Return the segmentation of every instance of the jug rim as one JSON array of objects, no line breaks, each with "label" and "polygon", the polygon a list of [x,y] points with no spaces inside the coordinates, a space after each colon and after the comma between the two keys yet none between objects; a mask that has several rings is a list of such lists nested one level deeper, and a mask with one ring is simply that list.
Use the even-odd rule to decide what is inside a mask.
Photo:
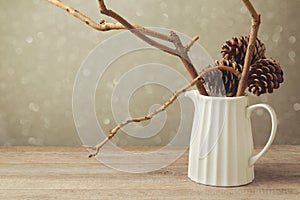
[{"label": "jug rim", "polygon": [[228,96],[206,96],[199,93],[198,90],[189,90],[190,92],[194,92],[200,96],[201,98],[210,99],[226,100],[235,100],[242,99],[250,97],[246,94],[242,96],[226,97]]}]

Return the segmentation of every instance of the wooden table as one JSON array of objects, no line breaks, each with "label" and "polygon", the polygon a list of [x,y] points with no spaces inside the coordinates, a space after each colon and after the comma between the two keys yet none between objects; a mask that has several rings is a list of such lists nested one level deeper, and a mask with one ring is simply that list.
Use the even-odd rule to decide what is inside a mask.
[{"label": "wooden table", "polygon": [[88,159],[85,149],[78,147],[0,147],[0,199],[63,199],[173,199],[256,199],[300,199],[300,146],[272,146],[271,148],[255,166],[256,177],[254,182],[248,185],[240,187],[224,188],[206,186],[192,182],[187,177],[187,171],[188,151],[173,164],[158,171],[140,174],[134,174],[121,172],[108,168],[98,161],[94,159]]}]

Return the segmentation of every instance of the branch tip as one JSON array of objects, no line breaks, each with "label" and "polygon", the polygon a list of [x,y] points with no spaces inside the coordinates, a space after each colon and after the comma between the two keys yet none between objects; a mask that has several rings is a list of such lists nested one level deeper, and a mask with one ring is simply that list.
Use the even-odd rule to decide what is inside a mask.
[{"label": "branch tip", "polygon": [[190,49],[199,38],[199,37],[197,34],[196,37],[195,35],[193,39],[192,37],[192,39],[186,46],[186,51],[189,51]]}]

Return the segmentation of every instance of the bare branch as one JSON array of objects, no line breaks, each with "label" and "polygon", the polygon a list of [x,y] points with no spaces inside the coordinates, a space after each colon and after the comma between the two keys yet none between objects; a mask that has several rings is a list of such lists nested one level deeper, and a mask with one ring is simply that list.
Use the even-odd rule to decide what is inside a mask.
[{"label": "bare branch", "polygon": [[[232,67],[224,66],[217,66],[217,70],[218,69],[222,71],[227,71],[231,73],[237,77],[238,79],[238,81],[241,77],[241,73],[233,68]],[[207,71],[203,72],[206,73],[207,73]]]},{"label": "bare branch", "polygon": [[[198,73],[189,58],[187,48],[183,46],[183,45],[179,37],[175,32],[171,31],[170,34],[170,38],[172,42],[176,48],[177,51],[180,52],[180,56],[181,61],[184,65],[187,70],[190,74],[193,79],[195,79],[198,75]],[[200,81],[196,83],[196,86],[201,95],[209,96],[206,90],[201,81]],[[194,44],[194,42],[191,43]]]},{"label": "bare branch", "polygon": [[[127,29],[138,37],[146,42],[151,45],[159,49],[172,55],[178,56],[181,60],[192,77],[193,78],[197,77],[198,74],[194,66],[191,62],[188,56],[187,52],[194,43],[193,39],[185,48],[180,48],[177,46],[176,40],[173,41],[170,35],[166,35],[161,33],[150,30],[138,25],[133,25],[126,20],[114,11],[107,9],[104,0],[98,0],[99,5],[99,9],[101,13],[115,19],[119,23],[109,23],[102,20],[98,23],[97,23],[77,10],[71,7],[66,5],[60,0],[49,0],[47,1],[66,11],[83,22],[95,29],[101,31],[117,30],[122,29]],[[168,46],[161,44],[154,40],[148,37],[148,36],[171,42],[173,43],[176,49],[169,48]],[[197,83],[197,88],[202,95],[208,95],[202,83]]]},{"label": "bare branch", "polygon": [[256,11],[252,4],[251,4],[250,0],[243,0],[243,2],[249,11],[252,17],[252,18],[257,19],[259,18],[259,16]]},{"label": "bare branch", "polygon": [[244,94],[244,92],[247,86],[249,69],[250,69],[250,64],[252,59],[253,53],[255,47],[255,43],[256,41],[259,28],[261,21],[259,13],[258,15],[255,9],[251,3],[250,0],[243,0],[243,2],[247,8],[252,17],[251,24],[250,36],[245,58],[244,63],[241,79],[239,82],[237,93],[237,96],[243,96]]},{"label": "bare branch", "polygon": [[[161,50],[174,55],[179,56],[182,62],[187,70],[190,74],[193,79],[197,77],[198,73],[195,68],[188,56],[188,50],[194,43],[195,42],[191,42],[188,46],[188,48],[184,47],[179,37],[175,32],[171,31],[169,38],[169,41],[173,43],[176,49],[174,50],[170,49],[170,48],[160,44],[157,42],[151,39],[145,35],[139,30],[141,29],[136,29],[126,20],[118,14],[112,10],[107,9],[106,5],[104,0],[98,0],[99,4],[99,8],[101,13],[111,17],[113,18],[122,24],[129,30],[137,36],[149,44]],[[200,81],[196,83],[197,88],[201,95],[202,94],[208,96],[208,94],[202,82],[200,82]],[[197,40],[196,37],[195,40]]]},{"label": "bare branch", "polygon": [[137,29],[130,23],[117,13],[112,10],[108,9],[107,8],[105,4],[104,0],[98,0],[100,12],[103,14],[108,16],[114,19],[120,23],[130,31],[138,37],[146,42],[152,46],[153,46],[161,50],[171,54],[174,55],[178,56],[178,52],[172,49],[153,40],[142,33],[140,29]]},{"label": "bare branch", "polygon": [[152,119],[153,117],[166,109],[176,100],[179,95],[185,92],[190,88],[196,84],[196,83],[201,82],[200,78],[201,79],[205,73],[212,71],[217,69],[225,71],[228,71],[232,73],[239,78],[240,76],[240,72],[231,67],[225,66],[215,66],[217,67],[206,68],[206,70],[202,72],[194,79],[188,84],[179,90],[174,93],[171,98],[167,101],[159,108],[154,111],[143,117],[134,118],[126,120],[109,131],[109,136],[106,137],[103,141],[98,144],[94,146],[90,146],[84,145],[82,146],[88,149],[94,150],[94,153],[89,154],[89,157],[93,157],[97,155],[102,147],[111,139],[112,139],[119,130],[123,127],[131,123],[136,122],[140,122]]},{"label": "bare branch", "polygon": [[163,40],[171,42],[170,39],[169,35],[164,34],[148,29],[147,29],[143,27],[139,28],[140,31],[149,36]]},{"label": "bare branch", "polygon": [[[109,23],[102,21],[101,22],[103,23],[97,23],[90,18],[83,14],[77,10],[71,7],[66,5],[62,2],[59,0],[49,0],[47,1],[66,11],[75,17],[91,27],[99,31],[107,31],[112,30],[127,29],[120,23]],[[135,25],[136,29],[140,27]]]}]

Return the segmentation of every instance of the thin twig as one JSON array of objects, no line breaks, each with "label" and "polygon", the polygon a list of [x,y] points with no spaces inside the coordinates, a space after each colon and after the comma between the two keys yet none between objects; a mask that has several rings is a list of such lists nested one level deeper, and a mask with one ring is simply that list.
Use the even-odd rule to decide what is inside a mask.
[{"label": "thin twig", "polygon": [[[234,67],[222,66],[217,66],[217,70],[218,69],[222,71],[227,71],[231,73],[237,77],[239,81],[241,77],[241,73],[233,68]],[[204,71],[204,73],[206,73],[210,71],[210,70],[208,71]]]},{"label": "thin twig", "polygon": [[252,59],[253,53],[255,47],[255,43],[256,41],[259,28],[261,21],[259,13],[258,15],[255,9],[251,3],[250,0],[243,0],[243,2],[247,8],[252,18],[251,22],[251,26],[249,42],[247,49],[245,58],[244,63],[241,79],[239,82],[237,93],[237,96],[243,96],[244,94],[244,92],[247,86],[249,69],[250,69],[250,64]]},{"label": "thin twig", "polygon": [[174,93],[171,98],[167,101],[160,107],[154,111],[143,117],[134,118],[126,120],[119,124],[109,131],[109,135],[101,142],[98,144],[94,146],[90,146],[84,145],[82,146],[88,149],[94,150],[94,153],[89,154],[89,157],[93,157],[97,155],[102,147],[111,139],[112,139],[119,130],[123,127],[131,123],[136,122],[140,122],[152,119],[153,117],[163,111],[167,108],[176,100],[179,95],[185,92],[190,88],[200,81],[204,74],[213,70],[220,69],[218,70],[228,71],[232,73],[239,78],[240,78],[240,72],[231,67],[225,66],[218,66],[214,67],[208,68],[206,70],[202,72],[194,79],[188,84],[179,90]]},{"label": "thin twig", "polygon": [[193,45],[199,38],[199,36],[195,36],[186,46],[185,49],[186,47],[186,51],[189,51],[190,49]]}]

